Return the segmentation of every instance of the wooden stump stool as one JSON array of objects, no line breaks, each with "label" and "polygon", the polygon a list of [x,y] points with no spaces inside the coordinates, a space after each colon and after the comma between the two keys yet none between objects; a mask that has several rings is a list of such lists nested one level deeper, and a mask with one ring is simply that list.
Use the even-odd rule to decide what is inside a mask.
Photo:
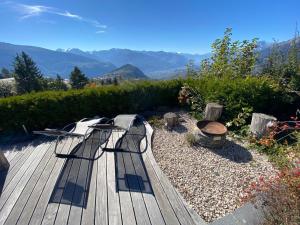
[{"label": "wooden stump stool", "polygon": [[179,124],[179,120],[177,115],[174,113],[168,113],[164,114],[164,119],[166,127],[166,128],[171,129]]},{"label": "wooden stump stool", "polygon": [[253,113],[252,115],[252,119],[251,123],[250,128],[251,133],[257,137],[257,138],[261,138],[266,132],[267,130],[267,125],[269,122],[273,122],[277,120],[275,117],[260,113]]},{"label": "wooden stump stool", "polygon": [[207,120],[213,121],[217,121],[221,116],[223,108],[223,106],[216,103],[209,103],[206,105],[204,119]]}]

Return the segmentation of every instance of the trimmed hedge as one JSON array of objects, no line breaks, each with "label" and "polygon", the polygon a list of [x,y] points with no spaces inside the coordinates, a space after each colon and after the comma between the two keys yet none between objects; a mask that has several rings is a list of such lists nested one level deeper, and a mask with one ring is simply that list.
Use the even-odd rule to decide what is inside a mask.
[{"label": "trimmed hedge", "polygon": [[0,99],[0,129],[4,131],[15,130],[21,130],[23,123],[29,130],[42,129],[46,127],[55,127],[62,126],[70,122],[76,121],[84,117],[91,117],[97,115],[111,117],[123,113],[136,113],[151,109],[160,106],[172,106],[177,105],[177,96],[182,84],[182,80],[171,80],[169,81],[149,81],[132,83],[128,83],[118,86],[105,86],[94,88],[88,88],[80,90],[58,91],[51,91],[34,93]]},{"label": "trimmed hedge", "polygon": [[215,101],[224,105],[223,121],[227,121],[236,117],[243,107],[253,107],[254,111],[273,115],[279,118],[284,114],[283,118],[292,115],[293,111],[297,105],[283,87],[281,87],[273,80],[266,77],[250,77],[233,79],[228,77],[221,78],[209,77],[204,77],[200,79],[175,80],[163,81],[148,81],[131,83],[127,82],[118,86],[104,86],[93,88],[87,88],[80,90],[58,91],[51,91],[35,93],[5,98],[0,99],[0,130],[6,131],[21,130],[23,123],[29,130],[42,129],[46,127],[58,127],[85,117],[92,117],[96,115],[103,116],[112,117],[118,114],[127,113],[139,113],[147,110],[154,109],[159,106],[176,106],[178,103],[177,97],[181,86],[185,83],[194,88],[202,97],[205,102]]}]

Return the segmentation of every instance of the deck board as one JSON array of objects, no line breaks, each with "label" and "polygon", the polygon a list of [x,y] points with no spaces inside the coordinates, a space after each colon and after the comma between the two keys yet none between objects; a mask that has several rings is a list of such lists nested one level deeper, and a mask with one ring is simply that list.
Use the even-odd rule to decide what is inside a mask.
[{"label": "deck board", "polygon": [[[36,169],[36,168],[39,169],[38,164],[43,170],[43,163],[40,164],[40,160],[42,159],[44,155],[47,151],[50,146],[50,144],[46,143],[40,148],[38,154],[30,165],[28,169],[26,169],[25,173],[22,173],[22,177],[16,185],[16,186],[11,193],[9,188],[7,188],[1,198],[3,197],[5,204],[4,205],[0,204],[2,208],[1,207],[1,211],[0,224],[4,224],[5,221],[9,215],[11,211],[26,185],[29,181],[32,176],[32,175]],[[7,195],[8,197],[7,201],[4,200]]]},{"label": "deck board", "polygon": [[[23,224],[65,225],[70,224],[130,225],[203,225],[201,218],[189,209],[182,198],[159,168],[153,156],[150,143],[152,131],[141,130],[143,123],[135,126],[126,133],[122,132],[113,132],[109,139],[107,147],[116,150],[112,151],[102,150],[104,140],[99,131],[93,132],[87,140],[85,145],[79,145],[81,139],[66,138],[59,143],[57,152],[72,153],[76,156],[72,158],[58,158],[54,153],[55,140],[48,140],[40,138],[29,143],[24,144],[12,145],[11,150],[6,146],[6,154],[10,161],[11,165],[6,174],[0,172],[0,184],[2,188],[0,199],[0,225]],[[119,140],[125,135],[122,142]]]}]

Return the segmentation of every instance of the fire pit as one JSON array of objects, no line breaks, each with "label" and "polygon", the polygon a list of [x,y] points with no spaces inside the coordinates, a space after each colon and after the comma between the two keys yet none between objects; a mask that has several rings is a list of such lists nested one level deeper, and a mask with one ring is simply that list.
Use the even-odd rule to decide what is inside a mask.
[{"label": "fire pit", "polygon": [[205,120],[197,122],[197,123],[194,129],[194,134],[197,141],[201,146],[213,148],[218,148],[222,147],[225,143],[227,131],[227,128],[221,123],[214,121]]}]

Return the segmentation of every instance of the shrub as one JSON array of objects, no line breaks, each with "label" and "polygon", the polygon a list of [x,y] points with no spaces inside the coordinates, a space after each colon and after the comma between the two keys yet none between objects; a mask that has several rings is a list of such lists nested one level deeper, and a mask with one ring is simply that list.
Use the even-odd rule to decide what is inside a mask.
[{"label": "shrub", "polygon": [[190,147],[194,146],[197,142],[196,138],[195,137],[192,133],[187,133],[185,136],[187,142]]},{"label": "shrub", "polygon": [[149,124],[154,127],[158,128],[162,128],[164,126],[164,122],[162,118],[159,116],[151,116],[148,120]]},{"label": "shrub", "polygon": [[299,166],[292,169],[286,169],[279,172],[277,176],[273,178],[267,180],[261,177],[258,182],[252,183],[250,187],[245,190],[245,194],[242,200],[247,201],[251,200],[255,202],[262,209],[264,213],[265,219],[264,225],[296,225],[300,223],[300,170]]},{"label": "shrub", "polygon": [[236,118],[243,108],[253,108],[253,112],[259,112],[269,114],[279,114],[284,113],[290,105],[292,99],[285,90],[286,89],[281,88],[279,84],[273,80],[267,77],[261,77],[249,76],[245,78],[237,78],[233,79],[229,77],[225,77],[219,78],[211,76],[207,76],[199,79],[191,79],[187,80],[187,85],[193,88],[203,98],[205,102],[217,102],[224,105],[223,120],[227,121]]},{"label": "shrub", "polygon": [[126,83],[126,85],[115,86],[109,85],[96,88],[88,88],[80,90],[56,91],[50,91],[28,94],[0,99],[0,128],[7,131],[21,129],[22,123],[29,129],[41,129],[47,127],[55,127],[65,125],[66,123],[78,120],[84,117],[89,117],[97,115],[110,117],[122,113],[136,113],[163,105],[168,106],[173,106],[177,104],[177,95],[183,83],[179,80],[174,80],[170,81],[149,81],[130,83]]}]

